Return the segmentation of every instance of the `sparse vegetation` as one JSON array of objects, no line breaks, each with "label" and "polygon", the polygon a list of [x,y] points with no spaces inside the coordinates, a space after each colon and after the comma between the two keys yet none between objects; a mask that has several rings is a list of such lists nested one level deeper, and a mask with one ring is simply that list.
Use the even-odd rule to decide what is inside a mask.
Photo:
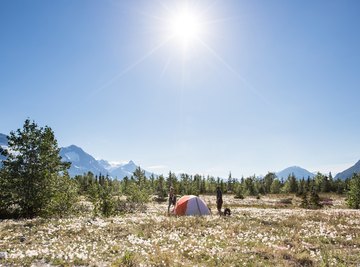
[{"label": "sparse vegetation", "polygon": [[[260,198],[252,197],[237,200],[231,195],[224,195],[224,204],[231,207],[232,215],[226,218],[215,215],[203,217],[170,217],[166,215],[167,203],[149,202],[146,212],[131,213],[105,218],[93,217],[90,211],[80,216],[56,219],[4,220],[0,222],[0,251],[7,251],[7,259],[0,259],[0,265],[20,266],[45,263],[52,265],[72,266],[76,265],[93,266],[215,266],[250,266],[255,263],[260,266],[356,266],[359,262],[358,256],[360,252],[360,216],[356,211],[345,209],[345,199],[336,195],[320,195],[321,198],[332,198],[335,206],[321,210],[309,210],[296,208],[301,198],[294,197],[292,203],[283,208],[276,207],[276,203],[285,198],[274,195]],[[215,196],[201,196],[212,209],[216,209]]]}]

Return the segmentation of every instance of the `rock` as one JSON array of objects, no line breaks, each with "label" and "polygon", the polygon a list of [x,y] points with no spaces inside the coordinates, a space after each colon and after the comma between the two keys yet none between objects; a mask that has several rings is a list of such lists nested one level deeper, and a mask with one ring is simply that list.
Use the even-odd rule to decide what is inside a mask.
[{"label": "rock", "polygon": [[26,241],[26,237],[22,236],[20,238],[20,242],[22,242]]},{"label": "rock", "polygon": [[6,259],[8,255],[8,253],[6,252],[0,252],[0,259]]}]

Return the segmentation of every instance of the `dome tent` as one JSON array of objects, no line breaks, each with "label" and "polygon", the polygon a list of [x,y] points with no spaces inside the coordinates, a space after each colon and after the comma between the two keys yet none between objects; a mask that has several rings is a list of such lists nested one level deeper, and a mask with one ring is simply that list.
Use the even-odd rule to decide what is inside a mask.
[{"label": "dome tent", "polygon": [[205,202],[200,198],[196,196],[192,195],[185,195],[178,200],[174,209],[174,214],[177,215],[200,215],[198,216],[205,215],[210,215],[210,211]]}]

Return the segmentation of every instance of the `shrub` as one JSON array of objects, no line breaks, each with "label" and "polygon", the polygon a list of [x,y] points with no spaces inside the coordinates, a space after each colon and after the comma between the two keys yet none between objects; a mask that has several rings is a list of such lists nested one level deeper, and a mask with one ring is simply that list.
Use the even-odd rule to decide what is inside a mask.
[{"label": "shrub", "polygon": [[150,194],[148,189],[146,188],[141,188],[135,184],[133,183],[132,182],[129,186],[128,191],[127,200],[130,202],[138,203],[141,204],[149,202],[150,198]]}]

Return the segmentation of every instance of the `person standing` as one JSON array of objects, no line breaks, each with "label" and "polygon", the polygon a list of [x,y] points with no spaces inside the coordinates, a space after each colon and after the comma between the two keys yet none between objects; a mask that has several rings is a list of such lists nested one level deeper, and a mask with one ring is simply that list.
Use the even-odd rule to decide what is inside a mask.
[{"label": "person standing", "polygon": [[168,207],[168,214],[170,213],[170,209],[171,205],[175,206],[176,202],[176,196],[174,190],[174,189],[171,185],[169,192]]},{"label": "person standing", "polygon": [[216,197],[217,209],[219,214],[221,214],[221,210],[223,202],[222,196],[222,192],[219,186],[217,186]]}]

